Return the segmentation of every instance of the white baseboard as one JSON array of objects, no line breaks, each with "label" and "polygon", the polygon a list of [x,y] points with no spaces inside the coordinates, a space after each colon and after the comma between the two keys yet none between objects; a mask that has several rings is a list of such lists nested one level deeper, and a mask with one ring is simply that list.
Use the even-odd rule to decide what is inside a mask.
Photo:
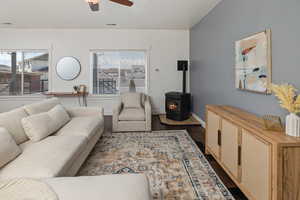
[{"label": "white baseboard", "polygon": [[193,113],[192,112],[193,117],[197,119],[200,123],[203,128],[206,128],[206,124],[205,121],[200,118],[197,114]]}]

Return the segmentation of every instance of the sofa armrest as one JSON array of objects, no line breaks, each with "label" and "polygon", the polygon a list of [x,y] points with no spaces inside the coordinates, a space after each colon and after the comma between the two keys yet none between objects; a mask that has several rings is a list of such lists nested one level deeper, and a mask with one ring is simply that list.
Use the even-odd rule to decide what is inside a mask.
[{"label": "sofa armrest", "polygon": [[104,113],[104,109],[101,107],[68,107],[70,108],[66,108],[66,109],[68,113],[71,117],[80,117],[93,116],[97,116],[103,117]]},{"label": "sofa armrest", "polygon": [[117,128],[118,124],[119,119],[118,121],[119,118],[119,115],[122,109],[123,105],[124,104],[120,101],[118,101],[118,103],[114,106],[113,110],[113,114],[112,118],[113,122],[113,131],[116,131],[118,127]]},{"label": "sofa armrest", "polygon": [[152,110],[151,105],[150,98],[148,95],[145,100],[145,113],[146,123],[146,127],[147,131],[151,131],[152,127]]}]

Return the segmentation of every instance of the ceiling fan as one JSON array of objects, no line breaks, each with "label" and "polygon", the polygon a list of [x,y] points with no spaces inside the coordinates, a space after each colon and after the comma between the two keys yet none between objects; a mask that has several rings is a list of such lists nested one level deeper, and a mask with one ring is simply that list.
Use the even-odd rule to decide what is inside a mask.
[{"label": "ceiling fan", "polygon": [[[92,11],[99,11],[99,1],[101,0],[86,0],[88,3]],[[131,7],[134,3],[132,1],[128,0],[109,0],[112,2],[126,6]]]}]

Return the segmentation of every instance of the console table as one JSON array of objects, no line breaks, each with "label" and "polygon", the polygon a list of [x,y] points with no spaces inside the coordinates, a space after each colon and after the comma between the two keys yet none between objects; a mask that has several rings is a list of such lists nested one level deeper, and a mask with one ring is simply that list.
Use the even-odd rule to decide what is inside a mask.
[{"label": "console table", "polygon": [[263,119],[247,112],[233,107],[228,106],[206,105],[206,153],[212,155],[249,199],[254,200],[300,200],[300,139],[288,136],[283,132],[268,131],[264,129]]},{"label": "console table", "polygon": [[[49,93],[45,93],[43,94],[47,96],[64,97],[77,97],[78,99],[79,105],[82,106],[82,105],[86,107],[87,107],[87,101],[86,97],[90,94],[87,92],[82,92],[78,93],[70,92],[47,92]],[[81,104],[81,100],[82,98],[82,102]]]}]

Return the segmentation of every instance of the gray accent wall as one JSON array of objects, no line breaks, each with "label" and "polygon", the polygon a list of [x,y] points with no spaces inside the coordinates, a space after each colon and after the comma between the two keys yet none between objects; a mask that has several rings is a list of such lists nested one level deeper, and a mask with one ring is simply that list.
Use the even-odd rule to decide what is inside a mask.
[{"label": "gray accent wall", "polygon": [[235,61],[234,42],[252,34],[262,31],[269,27],[272,31],[273,83],[283,83],[288,82],[294,84],[300,91],[300,0],[223,0],[203,19],[190,30],[191,66],[191,92],[193,96],[193,111],[203,119],[205,116],[205,104],[222,104],[235,106],[259,115],[270,114],[285,116],[286,112],[280,108],[276,99],[273,95],[264,95],[240,91],[235,88],[235,82],[234,69]]}]

